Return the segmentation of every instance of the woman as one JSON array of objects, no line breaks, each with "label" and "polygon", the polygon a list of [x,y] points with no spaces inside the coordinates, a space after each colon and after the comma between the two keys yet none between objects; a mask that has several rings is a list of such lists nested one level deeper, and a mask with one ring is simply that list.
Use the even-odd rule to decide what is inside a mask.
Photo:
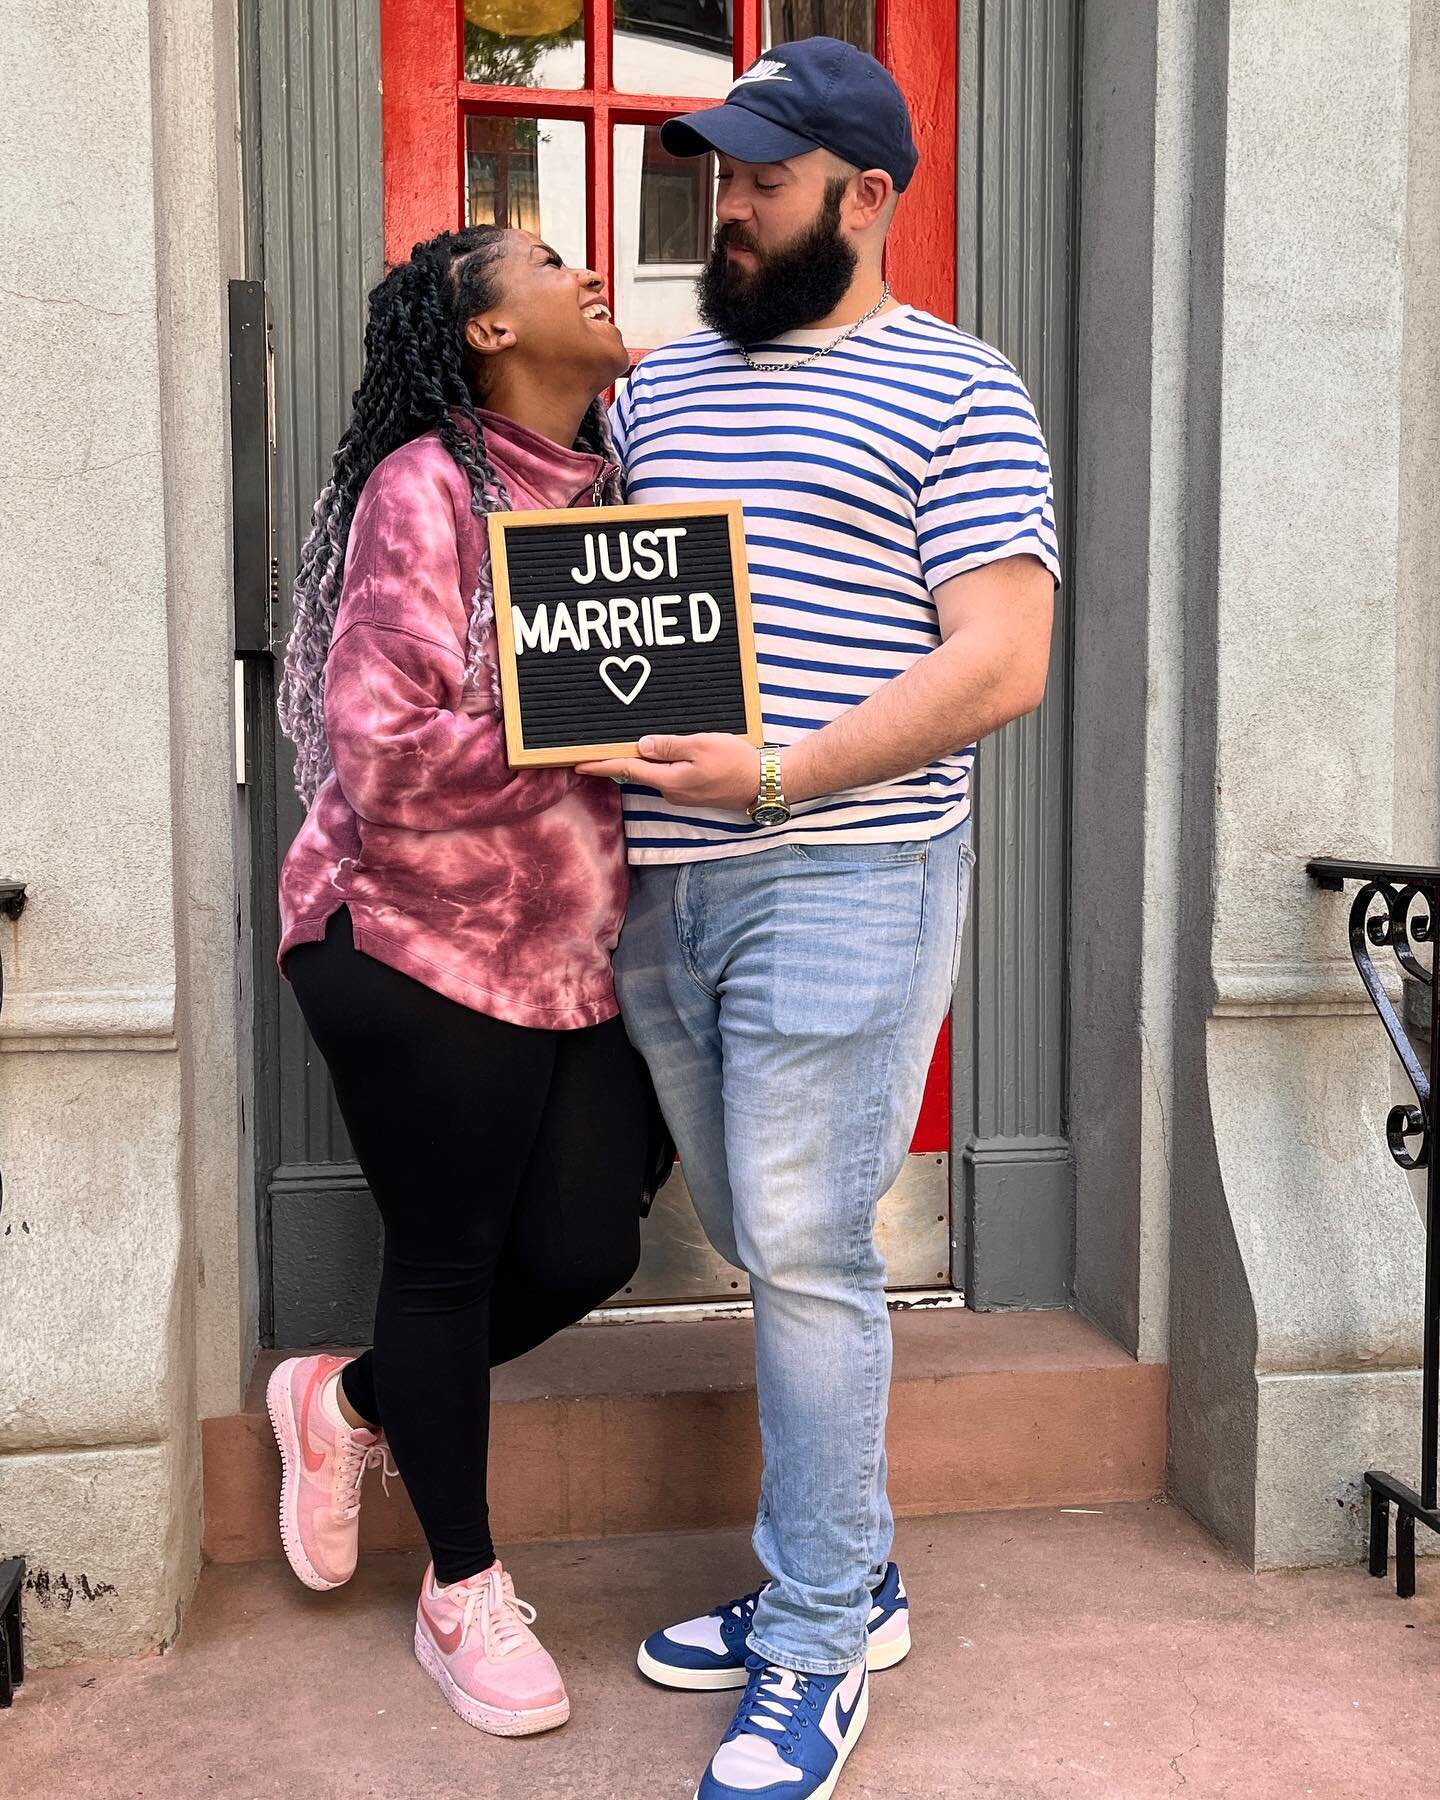
[{"label": "woman", "polygon": [[549,1729],[569,1716],[565,1688],[494,1550],[486,1510],[489,1370],[575,1321],[634,1274],[647,1165],[650,1091],[618,1019],[609,964],[628,895],[618,789],[567,770],[513,771],[507,766],[497,678],[485,519],[488,511],[597,505],[621,496],[598,395],[629,366],[596,274],[570,269],[532,234],[485,225],[422,243],[371,294],[364,374],[302,557],[280,706],[308,815],[281,873],[281,962],[321,1053],[386,1233],[372,1350],[357,1358],[302,1356],[277,1368],[267,1394],[283,1464],[281,1535],[294,1570],[311,1588],[337,1587],[355,1568],[361,1476],[392,1452],[432,1551],[417,1607],[415,1653],[463,1719],[503,1736]]}]

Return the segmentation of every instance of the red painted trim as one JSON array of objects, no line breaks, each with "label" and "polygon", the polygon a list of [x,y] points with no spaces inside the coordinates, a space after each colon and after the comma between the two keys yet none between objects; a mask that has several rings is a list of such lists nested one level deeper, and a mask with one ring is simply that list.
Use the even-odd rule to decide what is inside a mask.
[{"label": "red painted trim", "polygon": [[876,26],[883,57],[909,101],[921,162],[898,210],[888,246],[887,273],[897,296],[948,320],[955,318],[957,98],[957,15],[951,0],[905,0],[904,7],[882,0]]},{"label": "red painted trim", "polygon": [[737,75],[744,72],[760,56],[762,37],[762,23],[761,6],[764,0],[739,0],[734,9],[733,27],[734,37],[734,67]]},{"label": "red painted trim", "polygon": [[612,87],[613,30],[613,5],[610,0],[584,0],[587,80],[590,88],[603,93]]},{"label": "red painted trim", "polygon": [[912,1152],[944,1153],[951,1145],[950,1076],[951,1028],[948,1018],[942,1028],[928,1075],[920,1112],[911,1146]]},{"label": "red painted trim", "polygon": [[458,101],[464,110],[529,117],[586,118],[597,105],[609,108],[617,122],[654,123],[684,111],[689,111],[716,104],[710,99],[676,96],[618,95],[590,87],[579,89],[521,89],[486,86],[462,82],[456,87]]},{"label": "red painted trim", "polygon": [[413,244],[459,223],[455,207],[456,84],[459,70],[458,30],[437,29],[437,15],[460,19],[459,7],[415,5],[414,0],[381,0],[385,252],[387,264],[405,260]]}]

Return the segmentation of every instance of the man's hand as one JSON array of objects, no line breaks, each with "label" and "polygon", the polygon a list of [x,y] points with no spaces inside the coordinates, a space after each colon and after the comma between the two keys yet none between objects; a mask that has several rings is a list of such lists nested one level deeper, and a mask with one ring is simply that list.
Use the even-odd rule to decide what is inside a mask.
[{"label": "man's hand", "polygon": [[639,740],[640,759],[616,759],[579,764],[576,773],[634,783],[658,789],[668,800],[744,813],[757,799],[760,782],[759,750],[742,738],[730,734],[708,733],[680,736],[652,736]]}]

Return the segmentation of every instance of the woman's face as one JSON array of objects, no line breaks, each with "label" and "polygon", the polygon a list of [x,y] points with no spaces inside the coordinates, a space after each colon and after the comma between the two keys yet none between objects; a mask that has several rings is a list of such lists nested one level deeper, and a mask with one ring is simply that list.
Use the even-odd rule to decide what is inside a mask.
[{"label": "woman's face", "polygon": [[592,271],[567,267],[556,252],[532,233],[508,230],[504,250],[490,268],[500,295],[496,305],[467,321],[465,338],[482,362],[481,375],[495,378],[503,361],[510,373],[542,374],[547,382],[572,380],[584,386],[587,401],[629,370],[629,356],[620,333],[612,319],[602,279]]}]

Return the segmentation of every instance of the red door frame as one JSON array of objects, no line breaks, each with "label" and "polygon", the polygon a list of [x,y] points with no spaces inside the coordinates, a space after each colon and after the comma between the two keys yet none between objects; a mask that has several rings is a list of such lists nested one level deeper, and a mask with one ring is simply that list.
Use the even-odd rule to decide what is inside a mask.
[{"label": "red door frame", "polygon": [[[381,0],[384,173],[384,234],[387,265],[405,259],[412,245],[464,221],[464,124],[467,113],[578,120],[587,127],[587,224],[590,261],[613,294],[613,127],[655,124],[677,113],[716,104],[714,99],[620,93],[612,86],[611,0],[585,0],[585,87],[574,90],[483,87],[463,80],[464,0]],[[956,17],[953,0],[904,0],[902,30],[900,0],[877,0],[878,51],[909,99],[921,160],[889,239],[886,273],[899,296],[943,318],[954,318],[956,291]],[[913,1148],[916,1152],[944,1152],[950,1145],[949,1027],[946,1023],[932,1064]],[[761,0],[735,0],[735,71],[742,73],[761,52]]]}]

